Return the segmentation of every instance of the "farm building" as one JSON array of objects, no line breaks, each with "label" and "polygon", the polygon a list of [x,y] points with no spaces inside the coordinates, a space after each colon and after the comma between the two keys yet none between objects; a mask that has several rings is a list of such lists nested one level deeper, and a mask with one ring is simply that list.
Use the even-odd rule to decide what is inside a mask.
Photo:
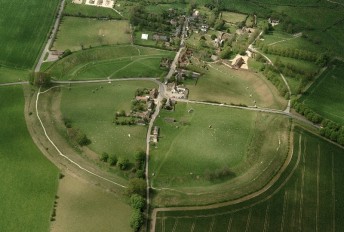
[{"label": "farm building", "polygon": [[232,68],[238,69],[245,63],[244,59],[241,57],[239,57],[232,66],[234,67]]}]

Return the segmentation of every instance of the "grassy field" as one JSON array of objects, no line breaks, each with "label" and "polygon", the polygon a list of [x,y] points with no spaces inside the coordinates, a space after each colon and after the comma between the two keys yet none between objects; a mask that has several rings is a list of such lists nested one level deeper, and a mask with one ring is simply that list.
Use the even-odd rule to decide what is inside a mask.
[{"label": "grassy field", "polygon": [[52,49],[63,51],[69,49],[72,51],[81,50],[82,48],[86,48],[104,45],[121,44],[130,44],[130,30],[128,21],[124,20],[120,20],[114,21],[115,20],[107,21],[94,19],[74,17],[64,17],[62,21],[55,41]]},{"label": "grassy field", "polygon": [[60,197],[57,199],[56,220],[52,223],[51,230],[53,232],[59,232],[100,231],[107,232],[111,231],[115,228],[119,231],[128,232],[132,231],[129,225],[131,210],[130,206],[124,203],[120,200],[112,192],[107,192],[92,184],[71,175],[66,174],[62,180],[60,180],[57,195]]},{"label": "grassy field", "polygon": [[4,83],[22,81],[27,81],[28,79],[29,71],[24,69],[14,69],[0,66],[0,83]]},{"label": "grassy field", "polygon": [[145,74],[150,76],[153,75],[159,76],[165,74],[167,70],[160,69],[160,59],[163,57],[173,57],[176,53],[158,49],[127,45],[121,45],[115,46],[94,48],[76,52],[69,56],[63,59],[58,61],[50,67],[48,69],[54,78],[64,80],[73,79],[93,78],[100,79],[112,75],[115,77],[136,77]]},{"label": "grassy field", "polygon": [[44,157],[33,142],[28,132],[23,113],[24,105],[23,91],[21,87],[0,87],[0,110],[2,117],[2,124],[0,134],[0,155],[1,181],[0,190],[1,194],[0,201],[1,208],[0,215],[0,225],[1,231],[48,231],[50,222],[50,218],[57,188],[58,172],[57,168]]},{"label": "grassy field", "polygon": [[316,112],[323,116],[339,123],[344,123],[344,106],[343,104],[344,94],[343,90],[344,86],[344,80],[343,76],[344,68],[344,62],[336,62],[324,72],[306,92],[301,99],[305,104],[311,108]]},{"label": "grassy field", "polygon": [[[130,126],[116,125],[113,123],[115,113],[124,109],[129,114],[132,99],[134,98],[135,90],[142,87],[152,88],[157,86],[151,82],[137,81],[125,81],[123,82],[115,82],[112,84],[96,84],[78,85],[72,86],[72,90],[63,89],[62,95],[61,106],[62,116],[71,120],[73,125],[81,129],[90,138],[92,142],[89,146],[92,150],[99,154],[106,152],[109,154],[114,154],[118,157],[127,157],[130,161],[134,161],[133,157],[139,150],[145,150],[146,142],[146,135],[147,127],[143,126]],[[91,92],[97,88],[98,90],[94,93]]]},{"label": "grassy field", "polygon": [[343,176],[340,171],[344,163],[343,150],[325,141],[318,137],[298,129],[295,131],[294,148],[294,157],[289,168],[279,182],[265,193],[254,199],[235,205],[213,209],[192,211],[175,211],[158,213],[158,218],[156,226],[156,232],[171,231],[189,231],[193,227],[195,231],[271,231],[342,231],[344,227],[343,217],[341,213],[344,205],[344,200],[342,196],[344,189],[342,184]]},{"label": "grassy field", "polygon": [[[150,177],[154,188],[173,188],[185,192],[196,192],[201,194],[196,197],[183,195],[176,197],[173,192],[158,191],[158,195],[154,199],[155,204],[175,205],[180,204],[208,204],[229,198],[233,199],[259,189],[269,181],[274,174],[281,166],[287,154],[288,146],[288,122],[286,118],[246,111],[229,109],[222,107],[177,103],[175,112],[162,111],[155,124],[160,127],[159,143],[151,148],[150,173],[155,176]],[[231,174],[222,178],[209,179],[209,172],[229,167]],[[173,118],[177,121],[172,123],[169,118]],[[213,195],[209,200],[209,193]],[[189,113],[190,109],[194,110]]]},{"label": "grassy field", "polygon": [[0,43],[2,48],[0,55],[0,64],[3,64],[14,67],[31,68],[34,64],[36,59],[40,52],[42,46],[48,35],[49,30],[55,18],[55,14],[59,0],[45,1],[36,0],[28,1],[14,0],[12,1],[1,1],[0,18],[1,25],[0,30]]},{"label": "grassy field", "polygon": [[[107,8],[91,6],[83,4],[73,4],[72,1],[74,0],[67,0],[64,12],[65,15],[80,16],[90,17],[95,18],[105,18],[120,19],[122,18],[118,13],[113,10],[109,8]],[[82,1],[85,2],[85,1],[86,0]]]},{"label": "grassy field", "polygon": [[245,21],[245,20],[247,16],[248,15],[238,13],[230,12],[222,12],[222,19],[229,23],[234,23],[232,24],[238,23],[244,21]]},{"label": "grassy field", "polygon": [[267,107],[279,109],[283,109],[286,105],[286,101],[280,97],[274,86],[263,77],[253,72],[241,71],[232,70],[223,65],[218,65],[214,64],[203,76],[201,76],[195,85],[195,81],[187,81],[186,84],[190,91],[189,99],[193,100],[212,101],[230,104],[232,103],[237,104],[245,104],[251,106],[255,105],[262,107]]}]

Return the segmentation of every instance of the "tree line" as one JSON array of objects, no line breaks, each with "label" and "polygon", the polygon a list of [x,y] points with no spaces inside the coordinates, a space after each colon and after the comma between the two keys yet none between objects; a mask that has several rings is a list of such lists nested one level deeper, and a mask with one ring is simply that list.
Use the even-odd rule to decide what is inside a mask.
[{"label": "tree line", "polygon": [[344,146],[344,126],[334,122],[328,119],[323,118],[323,117],[315,112],[304,104],[297,101],[294,101],[292,104],[293,108],[299,113],[304,116],[310,121],[316,124],[320,124],[322,126],[320,130],[320,135],[337,143]]}]

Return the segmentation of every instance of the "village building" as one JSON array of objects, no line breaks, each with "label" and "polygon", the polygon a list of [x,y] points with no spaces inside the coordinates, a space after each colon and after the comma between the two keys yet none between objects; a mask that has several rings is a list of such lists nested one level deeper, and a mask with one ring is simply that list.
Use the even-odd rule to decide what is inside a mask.
[{"label": "village building", "polygon": [[232,66],[233,68],[238,69],[245,63],[244,59],[241,57],[239,57]]},{"label": "village building", "polygon": [[142,101],[147,102],[149,100],[149,96],[137,96],[134,98],[138,101]]},{"label": "village building", "polygon": [[157,98],[157,97],[159,93],[157,89],[156,88],[152,88],[154,89],[151,89],[149,94],[150,98],[154,99]]},{"label": "village building", "polygon": [[141,37],[142,40],[148,40],[148,34],[142,34]]}]

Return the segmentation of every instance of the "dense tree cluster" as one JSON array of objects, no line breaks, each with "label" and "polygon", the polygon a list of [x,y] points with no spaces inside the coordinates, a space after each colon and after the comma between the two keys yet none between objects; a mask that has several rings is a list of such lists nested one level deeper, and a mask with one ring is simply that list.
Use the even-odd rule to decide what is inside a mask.
[{"label": "dense tree cluster", "polygon": [[131,12],[130,17],[130,23],[133,25],[138,27],[138,30],[141,30],[143,28],[154,31],[159,32],[171,32],[173,27],[172,26],[169,21],[169,17],[168,13],[164,12],[163,14],[158,14],[148,13],[141,7],[134,7]]},{"label": "dense tree cluster", "polygon": [[285,84],[279,74],[278,68],[271,65],[266,64],[266,65],[263,66],[263,72],[267,79],[271,81],[271,83],[275,85],[279,92],[280,92],[281,96],[283,96],[287,99],[289,99],[290,96],[289,95],[288,90]]},{"label": "dense tree cluster", "polygon": [[316,124],[318,124],[322,122],[323,121],[323,117],[316,113],[308,107],[302,103],[295,101],[293,104],[293,108],[299,113],[303,115],[310,121]]}]

